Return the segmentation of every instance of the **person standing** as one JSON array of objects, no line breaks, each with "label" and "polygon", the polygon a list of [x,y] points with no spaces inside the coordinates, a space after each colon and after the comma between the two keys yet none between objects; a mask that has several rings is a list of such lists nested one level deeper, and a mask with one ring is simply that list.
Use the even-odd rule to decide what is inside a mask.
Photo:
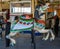
[{"label": "person standing", "polygon": [[[5,36],[6,38],[6,34],[7,36],[10,32],[11,23],[9,19],[8,19],[6,23],[6,25]],[[6,47],[9,47],[10,45],[10,39],[5,38],[6,42]]]},{"label": "person standing", "polygon": [[57,15],[56,14],[55,23],[54,28],[56,38],[57,37],[58,37],[59,25],[59,19]]}]

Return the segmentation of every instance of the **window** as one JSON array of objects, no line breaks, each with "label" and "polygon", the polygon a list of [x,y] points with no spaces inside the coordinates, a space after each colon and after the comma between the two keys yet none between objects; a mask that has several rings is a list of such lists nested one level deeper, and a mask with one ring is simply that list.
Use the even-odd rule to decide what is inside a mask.
[{"label": "window", "polygon": [[31,7],[13,7],[12,10],[13,13],[31,13]]}]

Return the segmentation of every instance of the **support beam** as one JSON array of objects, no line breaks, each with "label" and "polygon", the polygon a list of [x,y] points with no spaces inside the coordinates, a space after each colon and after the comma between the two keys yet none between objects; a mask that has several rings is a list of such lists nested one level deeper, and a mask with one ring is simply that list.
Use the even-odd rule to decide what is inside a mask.
[{"label": "support beam", "polygon": [[38,2],[38,0],[35,0],[35,6],[37,6]]},{"label": "support beam", "polygon": [[1,4],[2,0],[1,0],[0,5],[0,11],[2,11],[2,2]]},{"label": "support beam", "polygon": [[32,11],[33,17],[34,19],[34,15],[35,5],[35,0],[31,0],[32,5],[31,3],[32,6]]}]

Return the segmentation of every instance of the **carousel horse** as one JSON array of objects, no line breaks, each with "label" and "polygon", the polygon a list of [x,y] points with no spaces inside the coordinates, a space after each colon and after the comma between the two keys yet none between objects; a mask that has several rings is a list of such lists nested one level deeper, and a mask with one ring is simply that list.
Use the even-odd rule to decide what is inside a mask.
[{"label": "carousel horse", "polygon": [[[46,25],[45,27],[45,23],[44,19],[45,21],[44,17],[45,15],[44,14],[40,16],[40,20],[36,20],[34,21],[38,23],[35,23],[34,28],[34,30],[39,32],[43,34],[48,34],[45,36],[43,36],[42,40],[48,40],[49,38],[50,37],[50,41],[54,40],[55,38],[55,36],[52,29],[45,29]],[[56,15],[56,11],[54,11],[54,15]],[[50,36],[50,35],[51,35],[52,36]]]},{"label": "carousel horse", "polygon": [[[10,34],[9,35],[6,35],[6,37],[7,39],[10,39],[11,42],[10,42],[10,46],[14,46],[16,44],[16,41],[12,37],[14,36],[21,31],[20,29],[26,29],[27,28],[28,29],[28,28],[31,28],[35,22],[33,23],[33,20],[26,20],[26,21],[24,19],[22,20],[21,18],[20,21],[18,21],[17,23],[14,23],[14,22],[11,24],[11,29],[12,29],[12,31],[10,30]],[[51,35],[52,37],[49,39],[54,40],[55,37],[51,29],[45,29],[45,27],[43,27],[41,30],[40,29],[39,30],[37,26],[34,26],[34,30],[36,30],[39,31],[40,33],[47,33],[47,35],[46,38],[43,38],[44,40],[47,40],[51,32]],[[42,10],[42,8],[39,9],[40,11],[42,11],[42,14],[44,11],[43,10],[46,10],[48,7],[47,5],[43,7],[43,10]],[[26,17],[28,19],[30,18],[28,16]],[[16,30],[18,30],[17,32]],[[37,9],[38,10],[38,9]],[[21,17],[21,16],[20,16]],[[24,17],[24,16],[23,16]],[[42,18],[42,17],[41,17]],[[23,20],[24,20],[24,21]],[[26,23],[25,23],[26,22]],[[41,26],[40,27],[41,27]]]},{"label": "carousel horse", "polygon": [[[42,7],[40,6],[38,8],[37,7],[35,12],[35,19],[36,19],[35,22],[36,22],[37,19],[37,23],[35,23],[35,25],[34,25],[35,27],[34,27],[34,30],[35,30],[41,33],[45,34],[45,33],[47,34],[46,37],[43,37],[43,40],[47,40],[49,38],[50,34],[51,34],[50,40],[54,40],[55,37],[55,35],[53,34],[53,31],[51,29],[45,29],[45,12],[47,8],[49,8],[48,4],[49,5],[49,3],[46,3],[46,5],[43,6]],[[37,23],[39,23],[37,24]]]}]

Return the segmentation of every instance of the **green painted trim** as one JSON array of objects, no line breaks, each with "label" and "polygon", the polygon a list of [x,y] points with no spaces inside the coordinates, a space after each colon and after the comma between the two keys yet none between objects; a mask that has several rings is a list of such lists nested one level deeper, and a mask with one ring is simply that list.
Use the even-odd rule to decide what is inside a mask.
[{"label": "green painted trim", "polygon": [[35,27],[33,25],[32,27],[24,29],[22,29],[12,30],[11,28],[10,32],[16,32],[14,31],[20,32],[24,31],[29,30],[29,31]]}]

